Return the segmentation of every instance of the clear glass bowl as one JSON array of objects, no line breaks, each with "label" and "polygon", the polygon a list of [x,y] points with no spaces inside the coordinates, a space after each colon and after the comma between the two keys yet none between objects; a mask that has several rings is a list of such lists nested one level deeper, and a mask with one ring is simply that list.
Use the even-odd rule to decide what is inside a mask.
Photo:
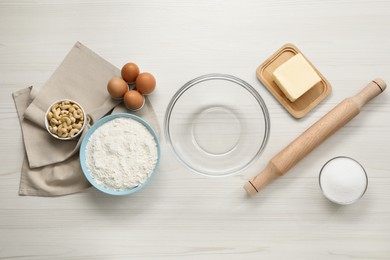
[{"label": "clear glass bowl", "polygon": [[329,160],[320,170],[319,179],[319,185],[325,197],[332,202],[341,205],[347,205],[355,202],[362,198],[366,191],[368,186],[368,176],[363,166],[355,160],[346,156],[339,156]]},{"label": "clear glass bowl", "polygon": [[225,176],[235,174],[248,166],[260,156],[265,147],[269,137],[270,123],[268,111],[264,102],[256,90],[246,82],[233,76],[222,74],[209,74],[191,80],[178,90],[169,103],[165,116],[164,128],[167,141],[177,158],[187,167],[197,173],[208,176]]}]

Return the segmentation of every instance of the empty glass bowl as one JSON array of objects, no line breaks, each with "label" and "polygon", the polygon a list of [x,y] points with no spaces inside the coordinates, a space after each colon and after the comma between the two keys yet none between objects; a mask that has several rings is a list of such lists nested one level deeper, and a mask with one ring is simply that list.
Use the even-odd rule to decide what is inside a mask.
[{"label": "empty glass bowl", "polygon": [[233,76],[221,74],[211,74],[202,76],[190,81],[180,88],[169,103],[165,116],[165,133],[168,144],[178,159],[187,167],[197,173],[208,176],[227,176],[238,172],[245,168],[258,158],[264,149],[269,137],[270,121],[268,111],[264,102],[256,90],[246,82]]}]

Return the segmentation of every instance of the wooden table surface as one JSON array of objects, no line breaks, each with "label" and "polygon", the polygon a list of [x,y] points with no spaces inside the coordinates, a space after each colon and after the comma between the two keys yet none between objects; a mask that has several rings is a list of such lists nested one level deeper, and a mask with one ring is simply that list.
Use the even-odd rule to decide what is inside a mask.
[{"label": "wooden table surface", "polygon": [[[0,0],[0,259],[142,259],[146,258],[169,259],[322,259],[390,259],[390,94],[385,92],[370,102],[357,117],[315,150],[285,176],[274,182],[254,198],[248,198],[242,187],[245,182],[260,171],[275,154],[343,99],[356,93],[372,79],[382,77],[390,83],[390,2],[382,0],[302,1],[267,0],[263,1],[110,1],[106,0],[62,1]],[[200,75],[217,72],[231,74],[245,80],[258,90],[269,110],[271,121],[270,140],[260,159],[239,174],[224,178],[208,178],[192,173],[179,163],[162,139],[162,161],[156,177],[147,188],[130,197],[110,197],[92,188],[84,192],[67,196],[50,198],[17,196],[24,149],[20,128],[11,93],[31,85],[41,88],[77,40],[81,42],[118,67],[130,60],[137,62],[141,68],[154,73],[158,82],[158,90],[150,97],[162,128],[165,110],[171,97],[184,83]],[[294,43],[332,84],[333,89],[329,97],[301,120],[293,119],[254,76],[256,67],[284,44],[289,42]],[[326,161],[341,154],[359,160],[369,175],[369,186],[364,198],[350,206],[337,206],[324,199],[318,184],[319,170]]]}]

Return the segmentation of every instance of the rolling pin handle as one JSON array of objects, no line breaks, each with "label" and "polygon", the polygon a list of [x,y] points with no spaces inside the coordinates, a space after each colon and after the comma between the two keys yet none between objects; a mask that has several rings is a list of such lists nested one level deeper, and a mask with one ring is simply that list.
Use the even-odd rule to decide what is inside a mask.
[{"label": "rolling pin handle", "polygon": [[372,99],[382,93],[386,88],[386,84],[382,79],[378,78],[374,80],[373,80],[364,88],[357,94],[350,98],[359,106],[359,110],[362,107]]},{"label": "rolling pin handle", "polygon": [[283,174],[276,166],[272,160],[271,160],[263,171],[259,174],[247,182],[244,186],[244,188],[249,195],[253,195],[255,194],[265,186],[269,183]]},{"label": "rolling pin handle", "polygon": [[386,89],[387,85],[386,85],[385,81],[379,78],[376,79],[372,81],[380,88],[381,92],[382,92]]}]

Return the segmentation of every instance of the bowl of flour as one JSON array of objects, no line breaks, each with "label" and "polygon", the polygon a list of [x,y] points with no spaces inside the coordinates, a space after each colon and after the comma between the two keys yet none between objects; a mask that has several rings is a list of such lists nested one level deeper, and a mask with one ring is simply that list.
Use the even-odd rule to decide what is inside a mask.
[{"label": "bowl of flour", "polygon": [[80,161],[82,170],[85,176],[94,187],[103,192],[112,195],[128,195],[137,192],[145,186],[155,174],[159,164],[160,154],[160,147],[158,138],[154,130],[146,121],[139,117],[131,114],[122,113],[107,116],[96,122],[88,131],[84,138],[80,147]]}]

